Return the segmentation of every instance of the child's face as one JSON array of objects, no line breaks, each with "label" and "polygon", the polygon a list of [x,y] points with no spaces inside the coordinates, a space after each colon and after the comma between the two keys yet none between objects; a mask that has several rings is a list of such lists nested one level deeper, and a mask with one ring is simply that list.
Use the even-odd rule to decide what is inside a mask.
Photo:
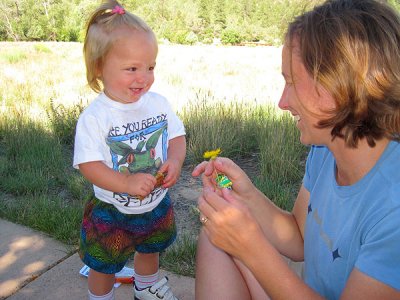
[{"label": "child's face", "polygon": [[158,48],[156,43],[152,36],[147,33],[124,27],[114,33],[119,35],[103,61],[103,65],[100,71],[100,76],[104,86],[104,91],[107,96],[113,100],[124,104],[138,101],[142,95],[148,91],[154,82],[154,69],[156,64],[156,60]]}]

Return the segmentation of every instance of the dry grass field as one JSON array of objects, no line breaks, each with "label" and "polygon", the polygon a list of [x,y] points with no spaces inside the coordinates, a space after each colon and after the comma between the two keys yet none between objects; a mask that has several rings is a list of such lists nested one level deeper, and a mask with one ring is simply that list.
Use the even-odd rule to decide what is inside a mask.
[{"label": "dry grass field", "polygon": [[239,101],[263,103],[278,103],[283,84],[283,79],[281,75],[281,48],[273,47],[233,47],[211,46],[183,46],[175,45],[171,46],[161,45],[159,53],[156,82],[153,88],[168,96],[178,109],[191,99],[195,99],[195,93],[199,91],[206,91],[213,96],[211,100]]},{"label": "dry grass field", "polygon": [[[281,48],[275,47],[230,47],[207,45],[199,46],[166,45],[159,45],[159,54],[157,62],[156,79],[152,89],[166,96],[178,111],[190,101],[195,101],[198,94],[207,94],[209,101],[240,101],[261,103],[278,102],[283,85],[283,80],[280,73],[281,55]],[[22,104],[28,102],[31,109],[41,109],[33,102],[45,104],[50,99],[65,105],[72,104],[78,101],[90,101],[94,95],[86,86],[85,72],[82,54],[82,43],[54,43],[50,42],[40,43],[20,43],[0,42],[0,72],[2,96],[1,104],[3,108],[16,101]]]}]

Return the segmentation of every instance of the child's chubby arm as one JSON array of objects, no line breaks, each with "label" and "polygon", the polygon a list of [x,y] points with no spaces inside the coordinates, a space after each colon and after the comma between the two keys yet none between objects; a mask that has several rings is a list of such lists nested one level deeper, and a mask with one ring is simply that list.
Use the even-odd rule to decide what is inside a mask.
[{"label": "child's chubby arm", "polygon": [[105,165],[102,161],[94,161],[90,162],[79,164],[79,168],[84,177],[92,183],[100,188],[117,193],[127,193],[130,195],[145,197],[153,190],[156,183],[156,179],[153,175],[144,173],[137,173],[133,174],[125,173],[121,173],[114,170]]},{"label": "child's chubby arm", "polygon": [[177,181],[180,175],[182,166],[184,162],[186,154],[186,141],[185,136],[179,136],[174,138],[169,141],[168,152],[168,158],[160,168],[159,172],[167,174],[163,182],[163,187],[168,188],[174,185]]}]

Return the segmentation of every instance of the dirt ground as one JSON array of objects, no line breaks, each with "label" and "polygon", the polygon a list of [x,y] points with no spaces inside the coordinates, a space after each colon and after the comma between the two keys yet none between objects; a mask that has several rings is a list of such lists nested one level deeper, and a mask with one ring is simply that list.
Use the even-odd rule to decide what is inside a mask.
[{"label": "dirt ground", "polygon": [[178,234],[182,236],[184,234],[197,235],[200,224],[198,214],[196,211],[197,205],[197,200],[202,190],[201,178],[192,177],[191,173],[194,168],[194,165],[185,165],[182,169],[181,176],[177,183],[170,190],[170,195],[173,202],[176,222],[178,230]]}]

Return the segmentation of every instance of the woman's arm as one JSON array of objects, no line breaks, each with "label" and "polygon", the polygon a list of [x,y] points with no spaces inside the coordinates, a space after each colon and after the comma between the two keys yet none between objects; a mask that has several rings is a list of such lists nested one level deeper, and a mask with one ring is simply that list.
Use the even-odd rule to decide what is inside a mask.
[{"label": "woman's arm", "polygon": [[277,207],[272,201],[262,194],[262,196],[252,198],[245,202],[248,206],[252,214],[260,225],[265,235],[273,246],[283,255],[295,261],[303,261],[304,257],[304,229],[307,212],[307,208],[309,197],[308,191],[302,186],[301,186],[293,208],[292,212],[288,212]]},{"label": "woman's arm", "polygon": [[232,193],[235,197],[247,206],[252,214],[259,224],[265,235],[273,245],[277,248],[280,253],[296,261],[303,261],[303,233],[305,220],[307,213],[308,198],[309,194],[305,188],[301,187],[292,213],[283,210],[279,208],[252,184],[250,180],[243,170],[232,161],[226,158],[218,158],[214,161],[208,162],[204,162],[195,168],[192,175],[197,176],[203,173],[203,182],[205,189],[217,190],[217,193],[221,193],[215,187],[215,173],[220,172],[226,174],[233,181]]}]

